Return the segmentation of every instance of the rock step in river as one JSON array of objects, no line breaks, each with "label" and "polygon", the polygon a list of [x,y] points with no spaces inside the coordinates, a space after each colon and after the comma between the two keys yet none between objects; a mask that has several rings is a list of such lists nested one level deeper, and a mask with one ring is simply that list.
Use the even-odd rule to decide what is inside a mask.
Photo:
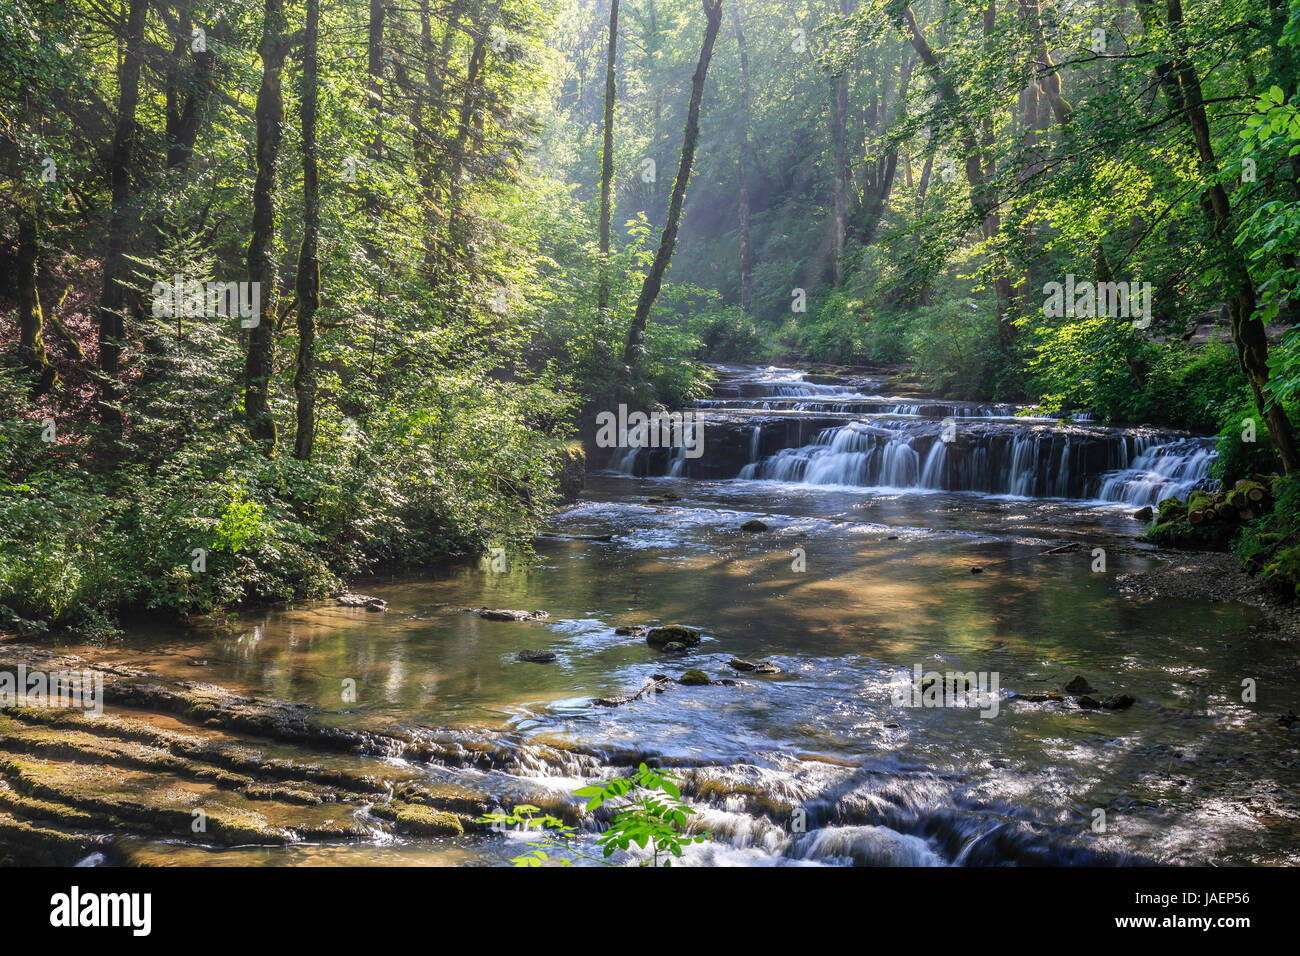
[{"label": "rock step in river", "polygon": [[617,473],[641,477],[741,478],[804,484],[1095,500],[1143,506],[1208,485],[1214,439],[1152,428],[1112,428],[1055,421],[1022,406],[981,404],[878,394],[881,381],[820,376],[814,383],[804,372],[775,368],[757,370],[720,367],[712,397],[689,411],[701,417],[702,456],[692,457],[685,446],[615,449],[602,464]]}]

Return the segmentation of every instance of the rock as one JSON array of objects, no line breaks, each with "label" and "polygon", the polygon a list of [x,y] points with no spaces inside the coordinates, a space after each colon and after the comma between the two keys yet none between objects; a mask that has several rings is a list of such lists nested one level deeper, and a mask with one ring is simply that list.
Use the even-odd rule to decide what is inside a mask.
[{"label": "rock", "polygon": [[1295,724],[1298,718],[1294,710],[1290,710],[1287,714],[1281,716],[1277,719],[1276,723],[1281,726],[1288,728]]},{"label": "rock", "polygon": [[644,626],[638,625],[632,626],[620,626],[615,628],[615,634],[621,636],[626,636],[643,637],[646,633],[648,629]]},{"label": "rock", "polygon": [[685,672],[678,682],[685,686],[700,686],[709,685],[711,682],[710,678],[702,671],[698,669],[690,669]]},{"label": "rock", "polygon": [[755,519],[750,519],[740,526],[741,531],[747,533],[754,533],[763,532],[769,530],[769,526],[761,520]]},{"label": "rock", "polygon": [[1099,700],[1087,695],[1082,696],[1078,698],[1078,704],[1085,709],[1103,709],[1115,710],[1128,709],[1136,702],[1135,698],[1127,694],[1121,694],[1106,697]]},{"label": "rock", "polygon": [[1014,698],[1031,702],[1060,702],[1065,699],[1063,695],[1052,692],[1044,693],[1016,694]]},{"label": "rock", "polygon": [[673,641],[662,646],[662,650],[666,652],[681,652],[686,650],[686,646],[683,642]]},{"label": "rock", "polygon": [[369,611],[382,612],[387,610],[387,602],[378,598],[345,592],[336,596],[337,603],[344,607],[363,608]]},{"label": "rock", "polygon": [[648,644],[661,646],[671,643],[680,643],[687,646],[694,646],[699,644],[701,639],[701,632],[696,629],[680,625],[673,624],[652,628],[646,633],[646,640]]},{"label": "rock", "polygon": [[1135,520],[1145,523],[1149,523],[1153,520],[1154,512],[1150,506],[1146,506],[1135,512],[1132,516]]},{"label": "rock", "polygon": [[546,663],[553,662],[556,658],[556,654],[546,651],[542,651],[526,649],[518,652],[517,659],[526,662]]},{"label": "rock", "polygon": [[734,657],[727,663],[734,669],[740,671],[753,671],[757,667],[754,663]]},{"label": "rock", "polygon": [[549,619],[549,613],[544,611],[535,611],[531,612],[520,610],[479,608],[473,610],[477,612],[481,618],[496,621],[543,621]]},{"label": "rock", "polygon": [[753,673],[758,674],[777,674],[781,673],[781,669],[777,666],[768,661],[764,661],[755,666]]},{"label": "rock", "polygon": [[1071,694],[1086,694],[1093,693],[1094,689],[1082,675],[1076,675],[1065,687],[1065,691]]},{"label": "rock", "polygon": [[564,501],[569,502],[576,500],[585,486],[586,470],[586,456],[581,442],[567,442],[558,449],[560,466],[559,479],[560,491]]},{"label": "rock", "polygon": [[372,815],[390,821],[403,831],[418,836],[462,835],[464,831],[462,820],[457,814],[447,811],[436,810],[422,805],[408,804],[395,801],[388,804],[376,804],[370,811]]}]

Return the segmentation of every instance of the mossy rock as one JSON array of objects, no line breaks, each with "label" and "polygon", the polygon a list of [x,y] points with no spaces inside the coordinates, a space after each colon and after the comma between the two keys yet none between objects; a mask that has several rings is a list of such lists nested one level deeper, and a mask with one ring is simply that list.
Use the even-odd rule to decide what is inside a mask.
[{"label": "mossy rock", "polygon": [[679,681],[682,685],[689,686],[702,686],[709,685],[711,681],[707,674],[698,669],[688,669],[682,676]]},{"label": "mossy rock", "polygon": [[404,832],[417,836],[440,836],[463,835],[464,828],[461,818],[454,813],[425,806],[395,801],[391,803],[375,805],[371,810],[372,815],[391,822]]},{"label": "mossy rock", "polygon": [[763,532],[769,530],[769,526],[763,521],[756,519],[750,519],[740,526],[741,531],[747,533],[754,533]]},{"label": "mossy rock", "polygon": [[675,624],[650,629],[646,635],[646,642],[653,646],[663,646],[669,643],[678,643],[688,646],[694,646],[701,643],[701,632],[697,629]]}]

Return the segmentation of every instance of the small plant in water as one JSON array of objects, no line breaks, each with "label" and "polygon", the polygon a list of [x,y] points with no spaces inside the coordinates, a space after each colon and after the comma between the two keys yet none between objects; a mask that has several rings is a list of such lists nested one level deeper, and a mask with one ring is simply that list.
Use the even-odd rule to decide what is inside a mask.
[{"label": "small plant in water", "polygon": [[[574,791],[575,795],[588,798],[587,810],[592,811],[608,801],[623,801],[596,842],[602,849],[603,857],[599,858],[582,853],[576,847],[576,829],[530,805],[518,805],[510,813],[496,812],[478,818],[478,822],[507,827],[528,829],[541,828],[542,840],[530,844],[534,849],[529,853],[512,859],[514,866],[541,866],[551,861],[548,851],[562,851],[570,856],[610,865],[609,858],[618,850],[626,851],[634,844],[642,850],[649,848],[653,856],[640,862],[640,866],[659,866],[662,856],[663,866],[671,866],[672,857],[681,858],[684,846],[711,840],[711,832],[686,834],[687,817],[695,813],[681,798],[677,777],[669,772],[652,770],[642,762],[634,775],[584,787]],[[559,858],[560,865],[572,865],[568,855]]]}]

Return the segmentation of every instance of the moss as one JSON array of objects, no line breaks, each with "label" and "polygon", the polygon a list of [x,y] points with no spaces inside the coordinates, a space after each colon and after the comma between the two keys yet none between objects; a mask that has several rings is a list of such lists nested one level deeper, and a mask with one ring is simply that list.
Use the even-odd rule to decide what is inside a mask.
[{"label": "moss", "polygon": [[465,832],[461,817],[452,812],[434,809],[428,806],[404,803],[396,801],[388,804],[378,804],[370,810],[373,815],[391,822],[403,831],[418,836],[438,836],[461,835]]},{"label": "moss", "polygon": [[647,633],[646,640],[648,644],[661,646],[673,642],[680,643],[687,646],[698,645],[701,641],[701,634],[699,630],[676,624],[672,624],[650,629]]},{"label": "moss", "polygon": [[698,669],[689,669],[684,673],[680,679],[680,683],[686,686],[703,686],[711,683],[710,678],[702,671]]},{"label": "moss", "polygon": [[71,833],[58,828],[34,824],[0,811],[0,865],[44,865],[71,866],[96,850],[105,848],[105,838],[101,835]]}]

